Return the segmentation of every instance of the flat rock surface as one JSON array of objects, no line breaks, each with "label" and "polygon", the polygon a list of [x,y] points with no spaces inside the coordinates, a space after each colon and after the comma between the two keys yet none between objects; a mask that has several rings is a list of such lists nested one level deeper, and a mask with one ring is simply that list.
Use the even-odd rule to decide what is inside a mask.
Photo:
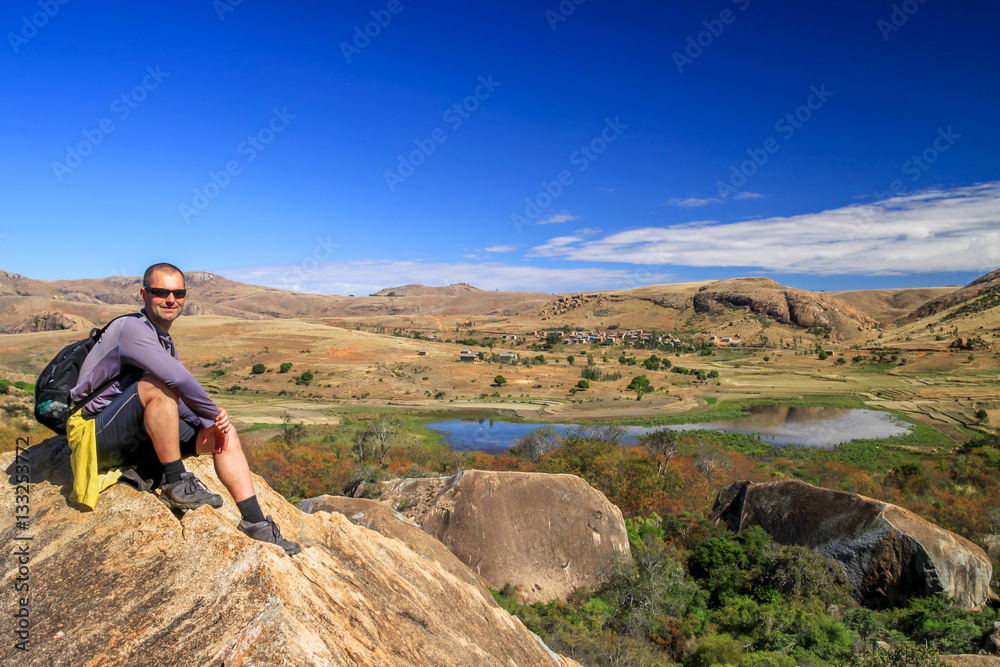
[{"label": "flat rock surface", "polygon": [[[275,517],[285,536],[302,544],[303,552],[290,558],[277,546],[253,541],[238,531],[239,511],[214,474],[210,456],[186,460],[186,466],[226,500],[222,509],[201,508],[178,518],[152,495],[118,484],[102,494],[95,512],[81,511],[68,503],[70,472],[65,440],[54,438],[31,448],[26,459],[32,479],[28,501],[31,526],[18,532],[11,514],[0,530],[0,546],[7,555],[27,543],[30,627],[30,651],[19,651],[10,640],[0,648],[0,662],[13,665],[212,665],[239,666],[390,665],[527,665],[566,666],[578,664],[552,653],[516,619],[485,600],[477,588],[400,542],[354,524],[339,513],[306,514],[293,507],[255,476],[254,481],[264,512]],[[14,453],[0,454],[0,463],[10,479],[0,486],[0,502],[4,508],[15,508]],[[12,593],[21,565],[8,555],[0,568],[0,586]],[[12,629],[13,595],[9,595],[5,618]]]}]

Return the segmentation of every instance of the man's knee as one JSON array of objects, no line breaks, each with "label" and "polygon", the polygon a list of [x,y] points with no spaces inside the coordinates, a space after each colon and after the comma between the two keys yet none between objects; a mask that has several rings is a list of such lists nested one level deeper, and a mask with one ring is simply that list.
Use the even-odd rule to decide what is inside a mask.
[{"label": "man's knee", "polygon": [[176,404],[178,400],[177,394],[172,390],[160,379],[147,375],[140,380],[138,384],[138,391],[140,399],[144,406],[148,406],[152,401],[168,400]]},{"label": "man's knee", "polygon": [[178,415],[178,396],[160,380],[155,378],[142,378],[138,384],[138,394],[144,413],[151,415],[159,415],[164,414],[172,417]]}]

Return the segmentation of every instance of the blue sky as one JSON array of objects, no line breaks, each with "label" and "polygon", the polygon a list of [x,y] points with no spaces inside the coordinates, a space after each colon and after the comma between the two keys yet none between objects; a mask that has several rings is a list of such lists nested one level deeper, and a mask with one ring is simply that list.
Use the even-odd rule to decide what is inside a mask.
[{"label": "blue sky", "polygon": [[366,294],[395,284],[468,282],[481,288],[557,292],[763,275],[796,287],[826,290],[961,284],[1000,266],[1000,42],[995,37],[1000,8],[995,2],[934,1],[809,3],[716,0],[709,2],[609,2],[605,0],[478,2],[399,0],[276,3],[259,0],[208,0],[149,3],[11,0],[0,8],[4,144],[0,157],[0,269],[47,280],[137,274],[159,260],[258,284],[330,294]]}]

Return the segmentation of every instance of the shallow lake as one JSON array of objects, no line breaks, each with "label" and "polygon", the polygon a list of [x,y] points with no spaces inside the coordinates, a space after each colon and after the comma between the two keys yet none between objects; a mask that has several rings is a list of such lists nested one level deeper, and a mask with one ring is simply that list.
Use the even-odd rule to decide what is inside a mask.
[{"label": "shallow lake", "polygon": [[[902,435],[909,432],[909,427],[889,413],[872,410],[807,406],[798,407],[780,406],[753,406],[748,410],[753,414],[736,420],[665,426],[625,426],[628,434],[626,440],[631,444],[637,443],[637,436],[665,428],[677,431],[704,429],[731,432],[756,433],[766,442],[781,445],[793,444],[823,448],[828,448],[855,439],[874,439]],[[479,420],[452,420],[430,423],[426,427],[442,434],[444,442],[454,450],[483,452],[493,454],[506,452],[521,437],[542,425],[483,419]],[[553,424],[557,429],[564,434],[577,426],[572,424]]]}]

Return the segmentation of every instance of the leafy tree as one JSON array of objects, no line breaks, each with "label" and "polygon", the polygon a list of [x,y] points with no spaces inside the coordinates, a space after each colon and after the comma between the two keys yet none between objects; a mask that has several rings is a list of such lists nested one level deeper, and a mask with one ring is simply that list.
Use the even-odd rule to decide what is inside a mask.
[{"label": "leafy tree", "polygon": [[623,558],[616,562],[609,582],[600,592],[600,598],[614,610],[609,625],[623,634],[634,636],[644,636],[661,631],[665,618],[681,619],[702,605],[702,598],[695,583],[687,576],[677,554],[660,540],[650,534],[633,546],[632,559]]},{"label": "leafy tree", "polygon": [[637,392],[637,399],[641,400],[642,394],[654,391],[650,381],[646,375],[634,376],[626,389]]},{"label": "leafy tree", "polygon": [[285,373],[291,370],[293,364],[290,362],[285,362],[279,365],[279,373]]},{"label": "leafy tree", "polygon": [[661,363],[659,358],[655,355],[653,355],[641,363],[647,370],[658,371],[660,368]]},{"label": "leafy tree", "polygon": [[825,351],[821,350],[818,355],[819,360],[826,360],[829,356],[829,354]]},{"label": "leafy tree", "polygon": [[251,372],[254,374],[262,374],[266,372],[266,367],[263,363],[258,363],[253,365]]},{"label": "leafy tree", "polygon": [[601,371],[597,367],[592,365],[588,365],[582,369],[581,373],[581,377],[587,380],[597,381],[601,379]]},{"label": "leafy tree", "polygon": [[572,366],[573,365],[574,365],[575,360],[575,356],[573,355],[568,355],[566,358],[568,364]]},{"label": "leafy tree", "polygon": [[838,662],[838,667],[946,667],[946,663],[938,656],[938,652],[929,647],[916,645],[908,643],[898,643],[887,649],[879,648],[868,651],[852,653],[847,660]]},{"label": "leafy tree", "polygon": [[501,387],[507,384],[506,378],[502,375],[497,375],[494,379],[494,384]]},{"label": "leafy tree", "polygon": [[720,377],[720,376],[717,370],[713,370],[708,373],[707,377],[712,379],[716,379]]},{"label": "leafy tree", "polygon": [[550,345],[555,345],[563,343],[563,335],[558,332],[551,332],[546,335],[545,342]]},{"label": "leafy tree", "polygon": [[980,409],[975,412],[976,419],[982,422],[987,422],[989,418],[987,411],[984,409]]},{"label": "leafy tree", "polygon": [[311,371],[307,370],[301,374],[300,378],[299,378],[302,383],[307,384],[313,380],[314,376]]},{"label": "leafy tree", "polygon": [[577,386],[580,390],[585,390],[589,389],[589,384],[588,380],[582,379],[578,381]]}]

